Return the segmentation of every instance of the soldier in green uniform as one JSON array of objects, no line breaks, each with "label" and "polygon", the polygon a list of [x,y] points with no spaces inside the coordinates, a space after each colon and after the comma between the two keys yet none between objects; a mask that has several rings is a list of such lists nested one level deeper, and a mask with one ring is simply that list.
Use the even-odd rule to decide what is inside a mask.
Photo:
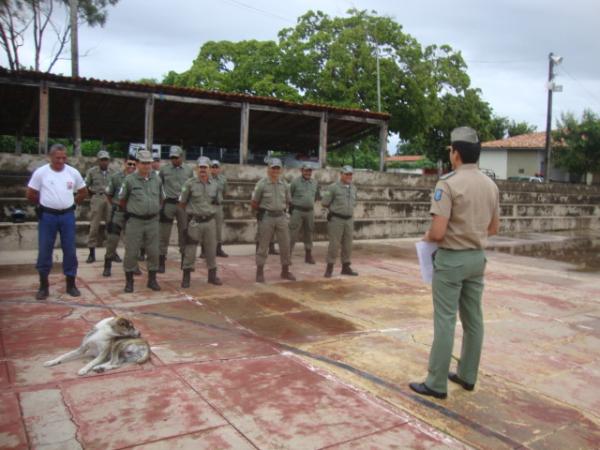
[{"label": "soldier in green uniform", "polygon": [[159,226],[158,217],[164,197],[161,180],[151,169],[152,155],[148,150],[140,150],[137,157],[138,161],[137,171],[125,178],[119,193],[120,206],[126,213],[127,222],[125,235],[126,245],[125,249],[124,266],[126,277],[125,292],[133,292],[134,275],[137,265],[137,258],[139,250],[142,246],[146,249],[147,256],[148,278],[147,287],[156,291],[160,290],[156,277],[159,255]]},{"label": "soldier in green uniform", "polygon": [[108,168],[110,157],[109,152],[102,150],[97,153],[98,165],[89,169],[84,180],[90,197],[90,225],[88,237],[88,242],[89,254],[86,263],[91,263],[96,261],[95,254],[95,249],[98,244],[100,225],[102,221],[108,224],[110,217],[111,209],[105,198],[105,191],[110,177],[112,173]]},{"label": "soldier in green uniform", "polygon": [[118,193],[126,176],[135,172],[136,168],[136,161],[134,156],[129,156],[125,163],[124,170],[115,172],[109,179],[109,183],[105,191],[106,195],[106,199],[111,208],[111,215],[106,227],[107,231],[106,248],[103,277],[111,277],[112,262],[122,262],[116,251],[120,237],[125,227],[125,214],[120,208],[119,204]]},{"label": "soldier in green uniform", "polygon": [[280,249],[280,259],[282,267],[281,278],[295,281],[294,275],[289,271],[290,257],[289,252],[290,248],[288,219],[285,211],[290,203],[291,199],[289,187],[280,177],[282,165],[278,158],[269,159],[268,176],[259,180],[254,189],[251,202],[252,208],[257,211],[258,227],[258,247],[256,255],[256,262],[257,266],[256,277],[256,282],[265,282],[264,275],[264,265],[266,261],[270,242],[275,233]]},{"label": "soldier in green uniform", "polygon": [[183,271],[182,288],[188,288],[190,284],[190,276],[195,266],[197,247],[200,242],[205,250],[205,258],[208,271],[208,282],[215,285],[222,285],[221,281],[217,276],[216,253],[216,232],[215,210],[218,206],[220,198],[218,182],[209,176],[210,159],[206,157],[200,157],[198,161],[197,176],[187,180],[183,185],[178,207],[185,209],[188,220],[185,237],[186,241],[182,266]]},{"label": "soldier in green uniform", "polygon": [[[471,391],[476,383],[482,346],[484,329],[481,299],[484,286],[484,272],[486,263],[484,248],[488,237],[497,233],[499,226],[499,191],[494,182],[477,168],[481,148],[476,131],[468,127],[458,127],[451,132],[450,160],[454,171],[440,178],[435,189],[431,207],[432,223],[423,240],[439,243],[434,256],[434,271],[432,285],[434,316],[434,336],[429,359],[428,374],[424,383],[410,383],[410,388],[420,394],[442,399],[447,397],[447,379]],[[461,354],[456,373],[449,373],[454,338],[457,310],[460,315],[463,331]]]},{"label": "soldier in green uniform", "polygon": [[215,180],[219,189],[219,199],[215,199],[215,213],[217,240],[216,256],[221,257],[228,257],[228,254],[224,252],[222,248],[223,242],[222,232],[224,224],[224,215],[222,202],[227,188],[227,179],[221,172],[220,162],[217,160],[211,160],[211,178]]},{"label": "soldier in green uniform", "polygon": [[359,274],[353,271],[351,267],[352,248],[353,240],[353,213],[356,203],[357,194],[356,189],[352,183],[353,175],[353,168],[347,165],[342,168],[339,181],[328,186],[323,194],[321,202],[322,206],[328,209],[328,237],[329,241],[327,257],[327,265],[324,277],[329,278],[332,276],[334,264],[341,245],[341,257],[342,267],[341,274],[355,276]]},{"label": "soldier in green uniform", "polygon": [[170,163],[160,168],[160,176],[166,197],[163,207],[160,212],[160,245],[159,272],[164,274],[166,258],[174,218],[177,218],[178,238],[178,242],[180,253],[183,256],[185,234],[184,236],[187,221],[184,209],[176,207],[183,184],[189,179],[193,177],[193,169],[188,165],[183,163],[183,153],[181,148],[174,146],[170,148]]},{"label": "soldier in green uniform", "polygon": [[301,170],[301,175],[293,180],[290,185],[291,201],[290,212],[291,216],[289,225],[290,231],[290,255],[292,255],[295,243],[298,239],[301,229],[303,232],[303,238],[305,253],[305,263],[312,264],[316,264],[312,255],[314,222],[314,206],[319,194],[318,183],[312,177],[312,169],[309,164],[303,163]]}]

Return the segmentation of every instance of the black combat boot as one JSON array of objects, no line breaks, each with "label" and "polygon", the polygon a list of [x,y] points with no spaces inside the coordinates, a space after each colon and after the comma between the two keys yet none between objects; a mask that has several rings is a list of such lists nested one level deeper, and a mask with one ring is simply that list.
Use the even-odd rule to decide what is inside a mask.
[{"label": "black combat boot", "polygon": [[268,254],[271,255],[279,255],[279,252],[275,249],[275,245],[272,241],[269,245],[269,249]]},{"label": "black combat boot", "polygon": [[181,285],[182,288],[189,288],[190,286],[191,273],[191,269],[184,269],[183,271],[183,275]]},{"label": "black combat boot", "polygon": [[90,246],[89,251],[89,253],[86,263],[92,263],[96,261],[95,254],[95,248],[91,248]]},{"label": "black combat boot", "polygon": [[217,270],[218,269],[214,268],[208,270],[208,283],[215,285],[221,285],[223,284],[221,280],[217,276]]},{"label": "black combat boot", "polygon": [[334,264],[327,263],[326,270],[324,276],[326,278],[331,278],[332,276]]},{"label": "black combat boot", "polygon": [[217,244],[216,256],[221,257],[228,257],[229,255],[223,251],[221,242]]},{"label": "black combat boot", "polygon": [[289,271],[289,265],[283,265],[282,267],[281,278],[284,279],[292,281],[296,281],[296,279],[294,275],[290,272]]},{"label": "black combat boot", "polygon": [[343,263],[341,273],[343,275],[358,276],[358,273],[353,271],[351,267],[351,263]]},{"label": "black combat boot", "polygon": [[126,278],[126,284],[124,290],[125,293],[132,293],[134,290],[134,272],[125,272]]},{"label": "black combat boot", "polygon": [[36,300],[45,300],[49,295],[49,286],[48,275],[44,275],[40,274],[39,277],[39,281],[40,285],[38,290],[36,294]]},{"label": "black combat boot", "polygon": [[264,273],[264,266],[257,266],[256,275],[256,282],[260,283],[264,283],[265,282]]},{"label": "black combat boot", "polygon": [[67,274],[66,279],[66,291],[70,296],[75,297],[79,297],[81,294],[79,290],[77,288],[75,282],[75,276],[68,276]]},{"label": "black combat boot", "polygon": [[159,291],[162,289],[161,288],[158,283],[156,277],[156,271],[149,271],[148,274],[148,278],[147,287],[154,291]]},{"label": "black combat boot", "polygon": [[165,267],[166,259],[166,255],[159,255],[159,262],[158,273],[165,273]]},{"label": "black combat boot", "polygon": [[312,251],[307,249],[306,251],[305,249],[305,263],[310,264],[317,264],[312,256]]},{"label": "black combat boot", "polygon": [[104,270],[102,274],[105,277],[110,277],[111,275],[112,258],[105,258],[104,263]]},{"label": "black combat boot", "polygon": [[114,257],[113,255],[112,261],[116,263],[122,263],[122,259],[121,258],[118,254],[118,253],[115,252]]}]

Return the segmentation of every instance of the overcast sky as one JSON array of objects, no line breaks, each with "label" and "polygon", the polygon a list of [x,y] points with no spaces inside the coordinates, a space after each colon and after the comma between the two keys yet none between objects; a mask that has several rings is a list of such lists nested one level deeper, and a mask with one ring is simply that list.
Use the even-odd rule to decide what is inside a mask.
[{"label": "overcast sky", "polygon": [[[144,77],[160,79],[170,70],[183,71],[189,68],[203,43],[210,40],[276,40],[279,29],[294,26],[296,19],[310,9],[323,11],[332,16],[343,16],[349,8],[375,10],[378,14],[390,16],[423,45],[448,44],[464,55],[473,86],[481,89],[485,100],[489,102],[496,114],[533,124],[541,131],[545,130],[547,98],[548,54],[552,51],[565,59],[556,69],[557,83],[563,86],[563,92],[554,94],[553,119],[558,118],[562,112],[570,111],[580,115],[584,109],[589,108],[600,114],[600,7],[598,0],[394,0],[212,0],[121,0],[117,6],[109,9],[108,20],[104,28],[80,28],[80,53],[88,53],[80,62],[80,76],[111,80],[135,80]],[[70,74],[70,61],[61,61],[53,72]]]}]

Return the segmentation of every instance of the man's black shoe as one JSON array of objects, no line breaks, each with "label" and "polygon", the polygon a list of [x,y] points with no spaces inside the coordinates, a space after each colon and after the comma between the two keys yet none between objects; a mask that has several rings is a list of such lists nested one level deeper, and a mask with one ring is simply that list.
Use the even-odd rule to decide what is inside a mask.
[{"label": "man's black shoe", "polygon": [[409,386],[412,390],[421,395],[430,396],[440,399],[447,399],[447,393],[442,393],[432,390],[425,385],[425,383],[410,383]]},{"label": "man's black shoe", "polygon": [[471,384],[466,382],[459,378],[457,374],[455,373],[450,372],[448,376],[448,379],[453,382],[462,386],[465,390],[469,391],[473,391],[474,389],[474,384]]}]

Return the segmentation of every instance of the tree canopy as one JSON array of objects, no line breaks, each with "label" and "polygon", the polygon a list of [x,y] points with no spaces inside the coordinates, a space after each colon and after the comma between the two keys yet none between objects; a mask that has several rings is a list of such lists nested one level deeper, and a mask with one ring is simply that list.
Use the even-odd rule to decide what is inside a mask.
[{"label": "tree canopy", "polygon": [[580,177],[588,172],[596,173],[600,172],[600,117],[590,110],[585,110],[579,122],[573,113],[563,114],[558,123],[558,130],[553,133],[553,143],[552,159],[555,165],[564,168],[573,175]]}]

